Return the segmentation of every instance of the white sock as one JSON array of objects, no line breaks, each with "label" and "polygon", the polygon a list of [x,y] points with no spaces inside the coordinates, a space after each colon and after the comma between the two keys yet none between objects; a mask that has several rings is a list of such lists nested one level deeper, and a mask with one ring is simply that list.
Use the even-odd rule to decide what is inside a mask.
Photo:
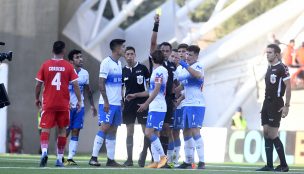
[{"label": "white sock", "polygon": [[112,160],[114,160],[115,153],[115,149],[116,141],[115,139],[106,139],[106,145],[107,153],[107,157]]},{"label": "white sock", "polygon": [[76,153],[78,145],[78,141],[70,140],[69,145],[69,150],[68,159],[72,159],[73,157]]},{"label": "white sock", "polygon": [[174,152],[174,150],[167,150],[168,163],[169,163],[173,162]]},{"label": "white sock", "polygon": [[160,160],[160,156],[158,152],[156,147],[151,144],[151,150],[154,162],[159,162]]},{"label": "white sock", "polygon": [[192,163],[194,160],[194,141],[192,137],[189,139],[184,141],[184,145],[185,157],[185,162],[188,163]]},{"label": "white sock", "polygon": [[154,146],[156,150],[160,156],[164,156],[165,154],[160,141],[158,137],[157,139],[152,142],[151,141],[151,146]]},{"label": "white sock", "polygon": [[174,146],[174,154],[175,156],[174,163],[178,163],[180,151],[180,146],[176,146],[175,148]]},{"label": "white sock", "polygon": [[42,148],[41,152],[42,150],[42,157],[45,153],[47,156],[47,153],[48,149],[46,148]]},{"label": "white sock", "polygon": [[98,156],[100,149],[102,146],[104,139],[101,137],[97,135],[95,137],[93,148],[92,156],[94,157],[98,157]]},{"label": "white sock", "polygon": [[199,138],[195,140],[195,145],[196,149],[199,159],[200,162],[204,162],[204,143],[202,138],[200,136]]},{"label": "white sock", "polygon": [[57,153],[57,161],[58,159],[61,163],[62,162],[63,154],[61,154]]}]

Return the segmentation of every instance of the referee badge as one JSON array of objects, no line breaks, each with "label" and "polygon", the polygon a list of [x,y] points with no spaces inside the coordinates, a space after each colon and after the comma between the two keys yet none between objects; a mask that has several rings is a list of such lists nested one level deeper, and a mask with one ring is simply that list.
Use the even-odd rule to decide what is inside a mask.
[{"label": "referee badge", "polygon": [[143,80],[144,82],[143,77],[144,76],[140,75],[138,76],[137,77],[137,82],[139,85],[143,84]]},{"label": "referee badge", "polygon": [[276,82],[276,77],[278,77],[274,74],[271,74],[270,77],[270,82],[273,84],[277,83]]}]

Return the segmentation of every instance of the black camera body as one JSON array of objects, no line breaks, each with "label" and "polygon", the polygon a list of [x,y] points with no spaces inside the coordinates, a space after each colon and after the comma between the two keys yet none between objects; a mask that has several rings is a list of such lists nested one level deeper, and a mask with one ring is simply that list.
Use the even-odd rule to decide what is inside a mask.
[{"label": "black camera body", "polygon": [[[12,55],[13,53],[14,52],[10,51],[6,53],[0,53],[0,62],[4,61],[6,59],[9,61],[13,60],[12,59]],[[6,44],[4,42],[0,42],[0,46],[1,44],[2,46]]]}]

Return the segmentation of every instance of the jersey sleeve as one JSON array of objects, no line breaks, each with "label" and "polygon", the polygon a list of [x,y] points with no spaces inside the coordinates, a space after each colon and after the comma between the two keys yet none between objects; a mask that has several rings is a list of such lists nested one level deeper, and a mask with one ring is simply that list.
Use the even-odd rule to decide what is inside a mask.
[{"label": "jersey sleeve", "polygon": [[282,75],[283,82],[284,81],[290,79],[290,77],[289,70],[287,66],[283,65],[281,76]]},{"label": "jersey sleeve", "polygon": [[43,63],[37,73],[36,78],[35,78],[37,81],[44,82],[45,78],[44,77],[44,65]]},{"label": "jersey sleeve", "polygon": [[109,72],[109,68],[108,61],[104,60],[103,60],[100,66],[100,70],[99,77],[101,77],[107,79]]},{"label": "jersey sleeve", "polygon": [[78,79],[78,76],[75,70],[71,64],[70,69],[70,73],[71,71],[70,76],[70,82],[72,82]]},{"label": "jersey sleeve", "polygon": [[163,82],[164,78],[164,72],[160,71],[156,71],[158,72],[155,72],[155,77],[154,82],[156,83],[160,83],[161,84]]},{"label": "jersey sleeve", "polygon": [[195,70],[201,73],[201,77],[204,77],[204,72],[203,65],[200,63],[199,63],[194,67],[194,71]]}]

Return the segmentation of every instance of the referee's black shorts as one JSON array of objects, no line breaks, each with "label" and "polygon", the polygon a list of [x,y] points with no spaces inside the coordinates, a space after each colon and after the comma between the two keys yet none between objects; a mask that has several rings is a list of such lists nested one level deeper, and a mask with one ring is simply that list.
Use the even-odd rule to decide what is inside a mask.
[{"label": "referee's black shorts", "polygon": [[147,110],[143,112],[137,112],[138,108],[139,108],[138,104],[140,104],[144,103],[147,99],[148,98],[137,98],[130,101],[125,100],[124,104],[123,113],[122,111],[123,119],[123,123],[126,124],[134,124],[137,118],[138,123],[141,124],[146,124],[148,112],[148,110]]},{"label": "referee's black shorts", "polygon": [[284,105],[284,99],[283,101],[282,97],[274,97],[266,96],[264,101],[262,109],[261,114],[262,125],[268,125],[272,127],[279,127],[281,119],[282,111],[278,112]]}]

